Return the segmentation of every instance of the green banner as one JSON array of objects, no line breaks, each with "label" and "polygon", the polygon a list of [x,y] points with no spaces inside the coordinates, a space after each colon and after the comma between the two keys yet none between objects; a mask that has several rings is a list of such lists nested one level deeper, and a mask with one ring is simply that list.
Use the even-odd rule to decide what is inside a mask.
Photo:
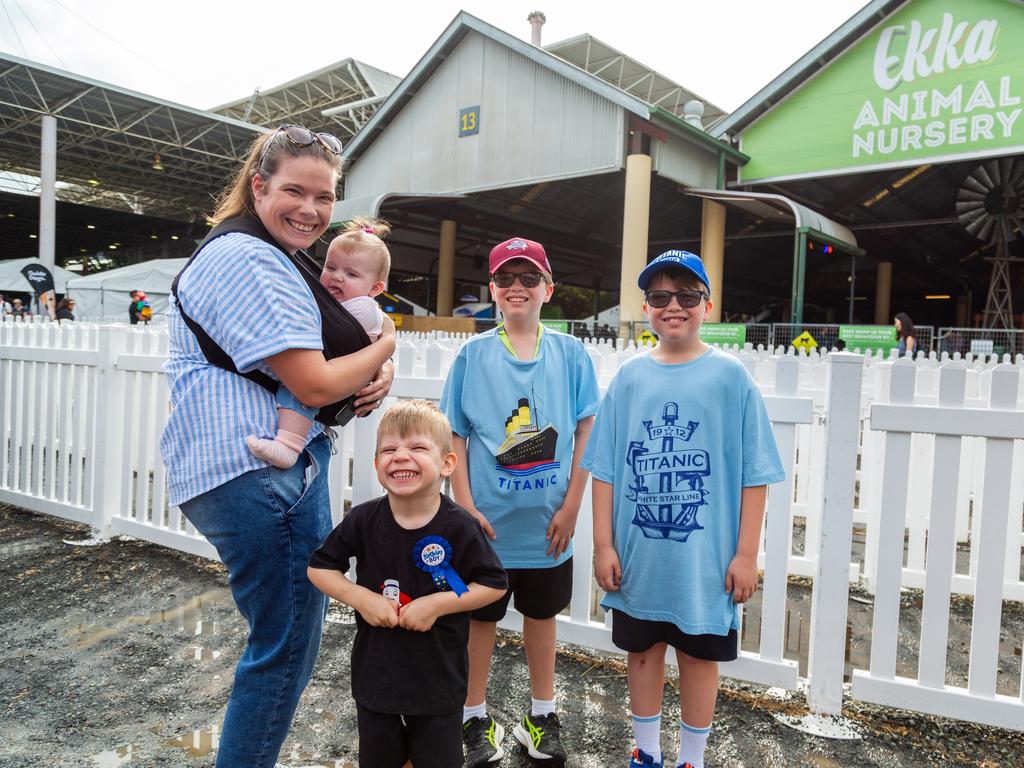
[{"label": "green banner", "polygon": [[569,321],[541,319],[540,321],[542,325],[551,330],[567,333],[569,332]]},{"label": "green banner", "polygon": [[839,338],[846,343],[846,351],[865,350],[890,350],[898,345],[894,326],[861,326],[841,325],[839,329]]},{"label": "green banner", "polygon": [[948,0],[916,0],[889,17],[741,134],[741,150],[752,158],[741,170],[741,182],[908,165],[969,157],[1004,155],[1024,152],[1024,4],[1002,0],[975,0],[953,3]]},{"label": "green banner", "polygon": [[746,340],[746,326],[743,324],[710,324],[706,323],[701,326],[699,334],[701,340],[708,344],[732,344],[743,345]]}]

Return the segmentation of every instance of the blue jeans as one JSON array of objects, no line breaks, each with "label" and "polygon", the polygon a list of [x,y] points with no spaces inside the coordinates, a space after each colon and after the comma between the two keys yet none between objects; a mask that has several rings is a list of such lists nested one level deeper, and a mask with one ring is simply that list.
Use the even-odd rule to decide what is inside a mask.
[{"label": "blue jeans", "polygon": [[[181,505],[182,512],[215,547],[229,574],[229,582],[236,605],[249,624],[248,643],[235,669],[234,685],[229,699],[217,755],[217,768],[273,768],[289,728],[300,697],[310,679],[319,647],[328,600],[307,579],[306,571],[309,557],[331,531],[327,468],[331,451],[329,438],[322,433],[310,442],[294,466],[283,470],[271,467],[248,472]],[[312,479],[306,483],[307,466]]]}]

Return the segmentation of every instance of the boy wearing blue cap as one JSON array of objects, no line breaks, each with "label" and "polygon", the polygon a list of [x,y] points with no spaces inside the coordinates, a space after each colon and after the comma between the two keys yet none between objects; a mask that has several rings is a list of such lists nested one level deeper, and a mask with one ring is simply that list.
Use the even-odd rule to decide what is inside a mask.
[{"label": "boy wearing blue cap", "polygon": [[613,643],[627,653],[633,729],[636,743],[628,766],[663,766],[659,735],[667,645],[675,649],[680,678],[680,744],[676,767],[701,768],[718,691],[718,662],[737,658],[738,607],[754,594],[758,580],[756,559],[768,485],[785,479],[765,407],[756,385],[740,361],[703,343],[698,333],[711,308],[709,281],[699,256],[674,249],[660,255],[639,274],[638,285],[644,292],[644,311],[659,342],[649,353],[636,356],[621,366],[602,401],[582,464],[593,476],[595,577],[606,593],[601,606],[612,611]]}]

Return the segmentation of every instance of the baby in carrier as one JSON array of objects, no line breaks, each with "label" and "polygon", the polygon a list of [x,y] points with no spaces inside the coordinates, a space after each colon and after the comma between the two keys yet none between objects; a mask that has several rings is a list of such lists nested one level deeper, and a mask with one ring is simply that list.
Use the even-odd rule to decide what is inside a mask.
[{"label": "baby in carrier", "polygon": [[[390,268],[390,254],[382,239],[391,231],[387,222],[357,218],[348,223],[343,232],[331,241],[320,278],[321,283],[363,327],[372,342],[379,338],[384,314],[374,298],[384,290]],[[301,403],[282,383],[277,390],[278,430],[274,439],[247,436],[246,442],[252,454],[278,468],[292,467],[305,446],[306,438],[317,410]]]}]

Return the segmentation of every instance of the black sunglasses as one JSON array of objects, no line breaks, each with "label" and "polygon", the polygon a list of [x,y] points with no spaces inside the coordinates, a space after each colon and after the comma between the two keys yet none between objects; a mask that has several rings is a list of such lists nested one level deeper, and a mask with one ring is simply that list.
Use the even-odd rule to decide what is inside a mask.
[{"label": "black sunglasses", "polygon": [[275,133],[264,144],[260,158],[261,166],[269,148],[276,140],[278,135],[283,133],[291,143],[304,147],[309,146],[316,142],[326,151],[334,155],[339,155],[342,151],[342,143],[337,137],[325,132],[315,133],[302,126],[291,124],[287,124],[279,127]]},{"label": "black sunglasses", "polygon": [[531,289],[537,287],[544,279],[544,275],[540,272],[531,272],[518,273],[508,272],[499,272],[492,275],[491,279],[495,286],[503,289],[511,287],[517,279],[524,288]]},{"label": "black sunglasses", "polygon": [[674,296],[681,308],[693,308],[698,306],[702,299],[707,299],[707,294],[701,291],[691,290],[672,291],[662,290],[645,291],[645,300],[648,305],[653,308],[664,308],[669,306]]}]

